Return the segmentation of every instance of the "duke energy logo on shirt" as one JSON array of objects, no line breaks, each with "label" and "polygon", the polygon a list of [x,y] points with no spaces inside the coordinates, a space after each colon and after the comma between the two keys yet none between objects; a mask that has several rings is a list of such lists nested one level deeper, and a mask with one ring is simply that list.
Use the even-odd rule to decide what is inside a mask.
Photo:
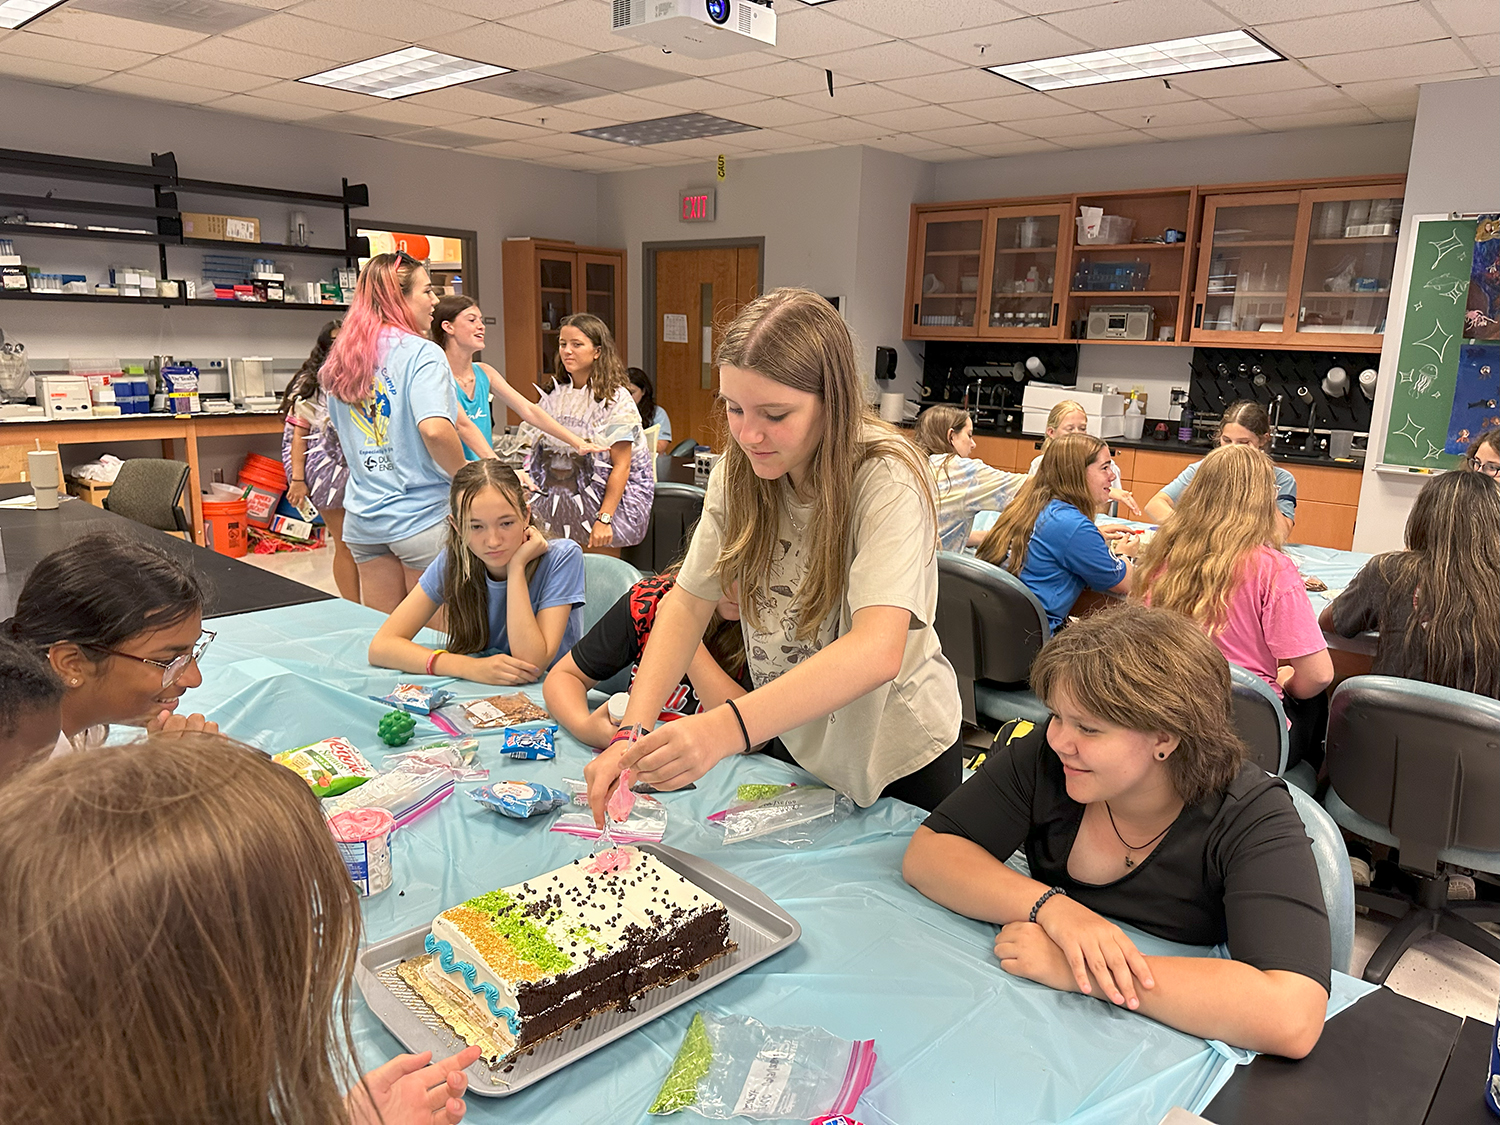
[{"label": "duke energy logo on shirt", "polygon": [[378,371],[372,396],[362,402],[350,405],[351,420],[368,442],[360,456],[365,468],[371,471],[382,471],[392,469],[388,436],[392,413],[391,395],[394,391],[394,382],[387,368],[383,367]]}]

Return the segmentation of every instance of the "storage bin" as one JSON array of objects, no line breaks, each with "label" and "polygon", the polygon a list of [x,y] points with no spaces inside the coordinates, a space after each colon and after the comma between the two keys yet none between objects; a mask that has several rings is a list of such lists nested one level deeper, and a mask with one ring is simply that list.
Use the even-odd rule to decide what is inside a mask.
[{"label": "storage bin", "polygon": [[1082,245],[1109,245],[1129,243],[1132,238],[1136,220],[1124,217],[1106,214],[1102,217],[1097,235],[1089,238],[1085,231],[1085,222],[1081,216],[1075,219],[1077,230],[1077,244]]}]

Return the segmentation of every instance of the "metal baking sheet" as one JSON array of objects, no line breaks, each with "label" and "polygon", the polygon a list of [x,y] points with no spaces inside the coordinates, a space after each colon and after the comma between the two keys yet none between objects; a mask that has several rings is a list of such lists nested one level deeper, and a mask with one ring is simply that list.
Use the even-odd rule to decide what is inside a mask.
[{"label": "metal baking sheet", "polygon": [[[706,992],[726,980],[799,941],[802,929],[796,920],[758,889],[700,857],[660,844],[644,843],[635,845],[725,903],[729,917],[729,936],[738,948],[699,970],[697,980],[682,979],[652,990],[632,1002],[633,1011],[610,1010],[590,1016],[579,1024],[494,1068],[479,1060],[469,1068],[469,1093],[499,1098],[520,1091],[572,1062]],[[465,1044],[395,972],[401,962],[422,954],[430,923],[366,947],[359,955],[354,978],[371,1010],[408,1051],[418,1053],[430,1049],[438,1059],[462,1050]]]}]

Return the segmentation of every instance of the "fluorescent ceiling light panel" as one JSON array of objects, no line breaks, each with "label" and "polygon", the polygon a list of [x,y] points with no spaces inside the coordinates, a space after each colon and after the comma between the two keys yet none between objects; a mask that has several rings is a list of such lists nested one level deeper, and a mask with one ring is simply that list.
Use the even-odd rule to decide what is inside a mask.
[{"label": "fluorescent ceiling light panel", "polygon": [[649,145],[750,131],[757,131],[759,127],[744,124],[703,113],[690,113],[630,123],[580,130],[575,134],[633,146]]},{"label": "fluorescent ceiling light panel", "polygon": [[309,76],[298,80],[306,83],[370,95],[386,99],[394,99],[508,73],[508,68],[468,60],[418,47],[409,47],[404,49]]},{"label": "fluorescent ceiling light panel", "polygon": [[63,0],[0,0],[0,29],[15,29],[32,20],[63,2]]},{"label": "fluorescent ceiling light panel", "polygon": [[1246,31],[1232,31],[984,68],[1039,92],[1281,60],[1285,58]]}]

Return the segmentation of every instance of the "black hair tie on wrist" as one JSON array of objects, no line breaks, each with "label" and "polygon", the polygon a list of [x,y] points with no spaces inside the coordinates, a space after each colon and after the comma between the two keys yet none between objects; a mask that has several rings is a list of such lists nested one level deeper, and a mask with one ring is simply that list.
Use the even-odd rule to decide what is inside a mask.
[{"label": "black hair tie on wrist", "polygon": [[751,752],[751,742],[749,738],[747,729],[738,707],[732,699],[726,699],[726,703],[732,711],[739,725],[744,741],[744,749],[742,752],[747,754]]}]

